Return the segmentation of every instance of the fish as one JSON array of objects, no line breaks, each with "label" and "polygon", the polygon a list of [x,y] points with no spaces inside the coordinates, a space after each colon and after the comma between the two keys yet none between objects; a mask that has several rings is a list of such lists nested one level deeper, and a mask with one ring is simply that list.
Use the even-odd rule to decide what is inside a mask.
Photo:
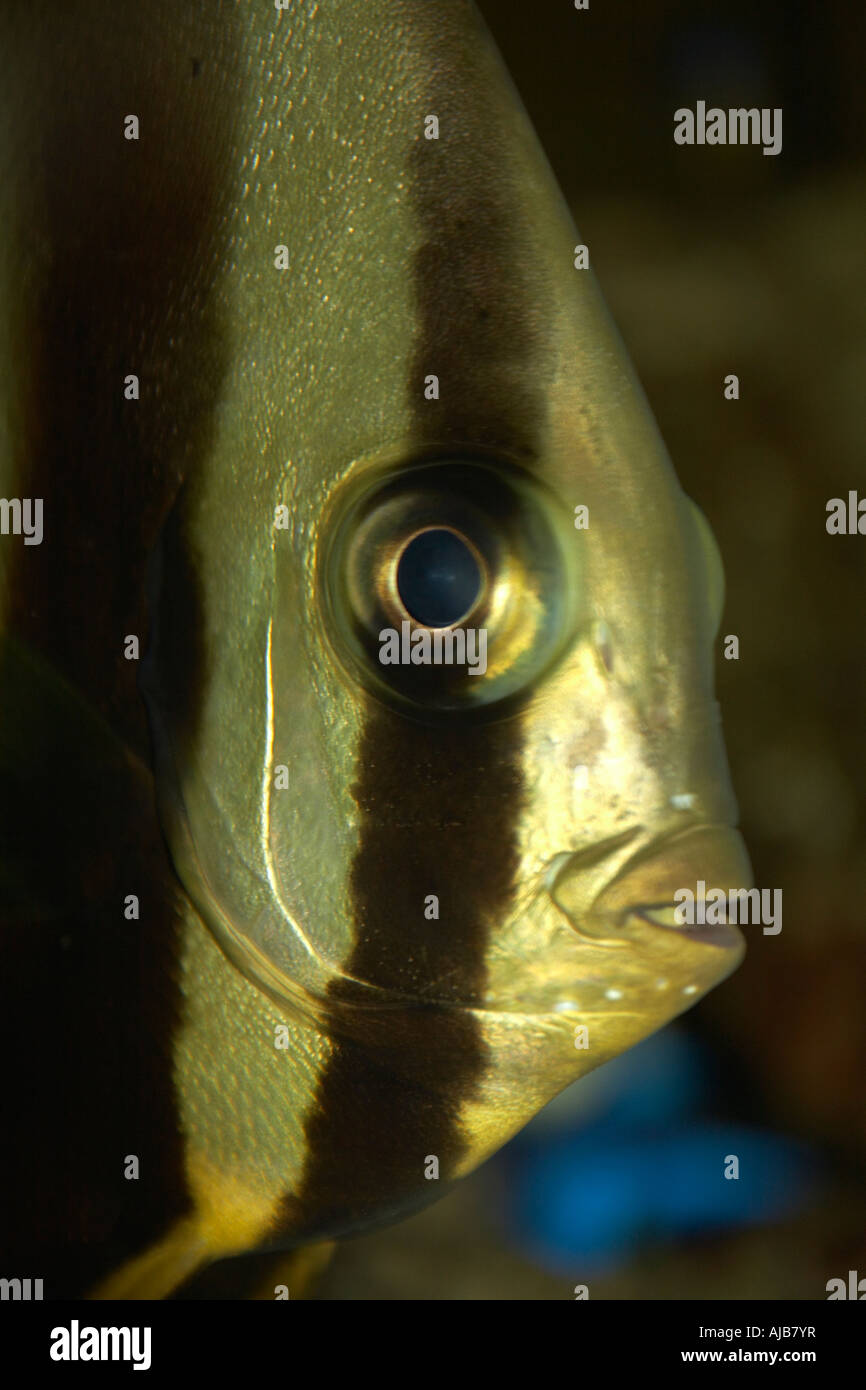
[{"label": "fish", "polygon": [[[42,1271],[47,1297],[165,1298],[199,1287],[222,1262],[249,1255],[273,1298],[272,1259],[296,1293],[338,1240],[419,1211],[498,1150],[557,1093],[692,1006],[741,962],[744,937],[733,925],[688,929],[674,915],[674,892],[699,881],[727,890],[751,883],[713,690],[713,659],[725,588],[711,527],[683,492],[592,272],[578,262],[579,234],[480,12],[468,0],[187,4],[143,0],[120,18],[91,0],[49,14],[11,2],[3,14],[3,421],[0,480],[6,498],[43,500],[41,543],[0,536],[3,1020],[7,1108],[18,1138],[3,1154],[5,1190],[31,1196],[3,1214],[8,1272]],[[485,666],[424,660],[425,639],[445,631],[484,635]],[[384,632],[411,632],[410,660],[380,661]]]}]

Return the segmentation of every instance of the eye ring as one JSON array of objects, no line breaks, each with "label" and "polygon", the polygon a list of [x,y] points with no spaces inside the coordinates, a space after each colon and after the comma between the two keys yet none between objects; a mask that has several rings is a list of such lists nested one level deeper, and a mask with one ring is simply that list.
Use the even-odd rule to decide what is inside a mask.
[{"label": "eye ring", "polygon": [[[334,653],[345,670],[381,700],[413,718],[433,721],[460,713],[503,717],[530,694],[538,677],[559,660],[587,619],[582,586],[582,548],[567,510],[541,481],[508,460],[475,457],[403,463],[389,470],[361,465],[340,482],[326,508],[316,550],[316,580],[324,629]],[[414,542],[433,532],[454,537],[470,571],[476,573],[475,593],[448,612],[414,614],[400,583],[400,563]],[[484,645],[484,669],[470,672],[465,659],[424,655],[416,665],[415,639],[420,635],[455,634],[457,651],[470,651],[470,638]]]}]

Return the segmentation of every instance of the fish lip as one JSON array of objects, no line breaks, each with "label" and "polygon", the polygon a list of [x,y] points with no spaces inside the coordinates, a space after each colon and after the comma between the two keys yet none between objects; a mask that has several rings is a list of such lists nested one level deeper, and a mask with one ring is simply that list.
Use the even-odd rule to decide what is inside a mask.
[{"label": "fish lip", "polygon": [[[649,911],[674,907],[674,892],[704,879],[709,889],[728,881],[738,887],[751,887],[753,878],[745,846],[737,829],[730,824],[693,819],[648,835],[644,826],[637,825],[608,841],[612,855],[621,852],[614,868],[580,909],[579,891],[571,911],[568,902],[568,878],[578,882],[585,866],[598,855],[599,845],[567,857],[546,889],[573,929],[588,940],[624,945],[628,937],[622,930],[630,919],[696,945],[730,951],[743,951],[744,935],[731,923],[667,925],[645,916]],[[600,926],[607,920],[607,932]]]},{"label": "fish lip", "polygon": [[738,947],[742,940],[742,934],[733,925],[725,923],[701,925],[668,926],[653,920],[646,915],[647,911],[659,906],[669,907],[671,904],[644,904],[627,910],[623,918],[635,917],[658,931],[666,931],[696,944],[713,946],[723,949],[733,949]]}]

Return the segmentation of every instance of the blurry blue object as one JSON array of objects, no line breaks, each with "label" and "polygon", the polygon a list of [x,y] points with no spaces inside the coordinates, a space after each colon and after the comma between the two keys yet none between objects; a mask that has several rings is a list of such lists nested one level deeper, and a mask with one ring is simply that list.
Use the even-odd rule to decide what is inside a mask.
[{"label": "blurry blue object", "polygon": [[582,1078],[548,1106],[512,1141],[511,1150],[537,1146],[554,1131],[559,1133],[592,1124],[596,1130],[606,1129],[625,1130],[647,1123],[656,1125],[691,1112],[700,1106],[708,1088],[709,1063],[700,1045],[670,1026]]},{"label": "blurry blue object", "polygon": [[[518,1239],[540,1263],[568,1273],[597,1271],[614,1267],[645,1245],[776,1220],[801,1206],[811,1187],[814,1164],[805,1148],[784,1137],[696,1114],[708,1088],[707,1067],[701,1050],[685,1035],[669,1028],[595,1074],[605,1085],[585,1116],[571,1112],[566,1133],[535,1123],[502,1155],[508,1170],[509,1220]],[[733,1154],[739,1162],[739,1178],[725,1178],[725,1168]]]}]

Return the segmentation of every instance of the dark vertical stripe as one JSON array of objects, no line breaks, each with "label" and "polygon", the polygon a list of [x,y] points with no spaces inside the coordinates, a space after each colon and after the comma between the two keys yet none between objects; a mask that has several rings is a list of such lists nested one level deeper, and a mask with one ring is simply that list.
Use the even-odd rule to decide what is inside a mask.
[{"label": "dark vertical stripe", "polygon": [[[424,234],[416,260],[415,275],[422,324],[408,385],[415,412],[417,438],[426,445],[483,447],[506,452],[526,465],[538,456],[545,410],[544,389],[554,367],[547,326],[551,290],[547,268],[541,260],[532,223],[507,131],[497,119],[499,93],[490,93],[485,53],[489,38],[480,17],[458,13],[469,6],[449,5],[444,14],[435,6],[416,18],[438,79],[431,83],[418,114],[418,132],[428,114],[439,116],[439,140],[417,139],[412,156],[412,193]],[[424,400],[424,377],[432,373],[440,377],[440,401]],[[503,99],[519,100],[505,75]]]},{"label": "dark vertical stripe", "polygon": [[[359,753],[359,780],[353,792],[362,814],[361,845],[351,873],[357,943],[346,966],[347,974],[414,996],[417,1007],[386,1010],[347,1023],[340,1006],[359,1003],[360,990],[348,979],[331,985],[331,1032],[338,1040],[338,1050],[322,1078],[307,1133],[308,1158],[302,1186],[284,1208],[284,1225],[295,1234],[336,1233],[395,1215],[440,1195],[441,1184],[423,1180],[424,1157],[434,1153],[446,1180],[464,1151],[457,1120],[462,1102],[474,1091],[487,1055],[472,1016],[458,1006],[483,1000],[488,927],[509,904],[516,862],[514,819],[521,801],[516,724],[434,730],[409,723],[383,709],[371,708]],[[424,919],[424,897],[436,893],[440,902],[439,921]],[[427,1001],[454,1000],[453,1010]]]},{"label": "dark vertical stripe", "polygon": [[[423,1178],[425,1156],[436,1154],[445,1181],[466,1151],[458,1120],[462,1104],[477,1092],[489,1061],[486,1045],[466,1005],[483,1003],[489,935],[511,906],[517,862],[516,823],[525,799],[520,764],[521,730],[518,718],[479,726],[460,719],[434,728],[407,720],[370,700],[358,755],[358,778],[353,793],[361,814],[360,846],[351,871],[355,941],[345,974],[411,995],[417,1006],[347,1019],[344,1005],[358,1002],[358,987],[340,978],[329,989],[337,1051],[322,1078],[307,1129],[308,1154],[302,1184],[284,1205],[281,1227],[293,1235],[336,1234],[400,1215],[441,1195],[443,1185]],[[442,139],[414,146],[411,184],[423,237],[415,263],[418,333],[407,382],[419,450],[437,446],[446,458],[465,448],[503,451],[527,460],[537,453],[544,410],[541,382],[544,336],[535,289],[524,276],[527,248],[519,220],[519,195],[508,179],[508,151],[474,76],[471,49],[451,29],[455,13],[465,20],[463,5],[430,15],[411,10],[419,52],[436,76],[418,109],[418,128],[428,112],[440,115]],[[423,399],[423,379],[431,371],[441,378],[441,400],[435,405]],[[424,919],[424,900],[431,893],[440,899],[439,921]]]},{"label": "dark vertical stripe", "polygon": [[[176,888],[158,829],[149,782],[138,775],[112,734],[147,759],[148,741],[135,663],[122,659],[125,633],[146,637],[145,571],[149,552],[179,483],[203,463],[227,361],[220,327],[209,298],[219,254],[231,144],[230,82],[212,56],[218,34],[232,54],[234,13],[225,6],[207,18],[152,2],[113,13],[92,0],[48,14],[14,2],[4,12],[3,60],[24,77],[25,109],[13,111],[13,165],[24,265],[15,267],[16,304],[4,307],[15,322],[15,436],[21,495],[45,498],[45,535],[40,548],[3,538],[14,558],[9,623],[18,640],[45,658],[45,669],[7,642],[2,657],[4,759],[0,771],[2,974],[3,1235],[4,1273],[44,1276],[47,1296],[79,1294],[116,1263],[160,1235],[189,1205],[172,1080],[172,1037],[179,1020]],[[196,593],[189,572],[178,604],[187,633],[175,645],[178,683],[194,708],[200,676]],[[132,371],[140,377],[141,400],[123,400],[123,377]],[[124,921],[123,902],[129,892],[140,897],[141,921]],[[123,117],[132,112],[140,118],[140,141],[123,139]],[[140,1181],[123,1180],[124,1155],[139,1155]]]}]

